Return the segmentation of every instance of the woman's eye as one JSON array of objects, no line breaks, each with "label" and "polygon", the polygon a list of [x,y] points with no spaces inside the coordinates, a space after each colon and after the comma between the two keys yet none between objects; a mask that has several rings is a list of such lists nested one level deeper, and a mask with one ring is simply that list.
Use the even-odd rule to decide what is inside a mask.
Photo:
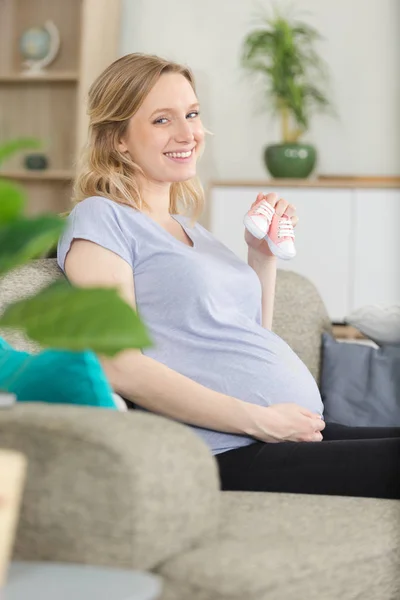
[{"label": "woman's eye", "polygon": [[[168,120],[168,119],[164,117],[162,117],[154,121],[154,124],[164,124],[169,121]],[[195,118],[200,115],[199,111],[193,111],[186,116],[186,117],[191,119]]]}]

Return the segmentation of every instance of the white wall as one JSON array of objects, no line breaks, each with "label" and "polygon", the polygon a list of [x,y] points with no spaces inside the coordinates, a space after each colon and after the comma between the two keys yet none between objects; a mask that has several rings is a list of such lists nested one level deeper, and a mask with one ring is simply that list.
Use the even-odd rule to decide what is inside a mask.
[{"label": "white wall", "polygon": [[[269,6],[270,0],[159,0],[123,0],[123,12],[120,54],[138,51],[157,54],[188,64],[194,70],[205,125],[214,132],[200,166],[200,174],[205,184],[211,179],[251,180],[267,178],[261,157],[263,145],[280,140],[278,124],[265,113],[255,113],[261,98],[253,81],[246,78],[239,65],[241,43],[259,6]],[[319,172],[326,174],[372,174],[391,175],[400,173],[400,0],[293,0],[291,4],[304,11],[312,12],[303,16],[327,38],[320,46],[321,53],[330,66],[333,89],[339,121],[325,116],[315,117],[307,139],[317,146],[320,153]]]}]

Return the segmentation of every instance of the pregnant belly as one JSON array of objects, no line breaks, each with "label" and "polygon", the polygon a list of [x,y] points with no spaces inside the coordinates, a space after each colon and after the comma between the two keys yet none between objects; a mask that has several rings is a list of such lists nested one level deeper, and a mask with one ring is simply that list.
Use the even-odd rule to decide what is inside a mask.
[{"label": "pregnant belly", "polygon": [[[237,359],[232,355],[214,366],[209,374],[212,380],[208,382],[221,392],[251,403],[267,406],[279,403],[295,403],[309,409],[318,414],[323,414],[323,406],[318,386],[314,378],[302,360],[286,345],[281,347],[278,353],[259,354],[255,356],[243,354]],[[218,383],[218,373],[224,373],[222,380]]]},{"label": "pregnant belly", "polygon": [[234,339],[197,339],[195,344],[181,338],[173,342],[170,338],[163,344],[144,350],[147,354],[186,376],[211,389],[251,403],[267,406],[279,403],[296,403],[318,414],[323,414],[323,405],[318,387],[308,368],[286,343],[274,333],[266,330],[260,332],[248,331]]},{"label": "pregnant belly", "polygon": [[[278,358],[277,363],[272,367],[269,363],[266,368],[266,377],[269,382],[268,388],[261,391],[268,405],[279,403],[296,403],[318,414],[323,414],[323,405],[319,389],[315,380],[307,367],[295,353],[288,347]],[[262,382],[259,380],[257,385],[262,386]]]},{"label": "pregnant belly", "polygon": [[[240,399],[247,402],[264,406],[269,406],[280,403],[295,403],[306,408],[319,415],[323,415],[323,406],[317,384],[308,369],[295,353],[286,349],[278,355],[269,356],[263,360],[241,355],[241,361],[232,359],[224,365],[224,361],[219,362],[218,371],[225,373],[222,377],[214,370],[218,367],[215,363],[208,373],[198,372],[196,380],[210,388]],[[247,445],[255,441],[248,437],[222,433],[200,428],[194,428],[215,454]]]}]

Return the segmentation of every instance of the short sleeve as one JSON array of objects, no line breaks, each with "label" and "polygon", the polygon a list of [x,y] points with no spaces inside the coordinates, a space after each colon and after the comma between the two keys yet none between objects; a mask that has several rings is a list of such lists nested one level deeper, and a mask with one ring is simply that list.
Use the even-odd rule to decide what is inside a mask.
[{"label": "short sleeve", "polygon": [[91,241],[117,254],[133,268],[134,258],[134,252],[132,241],[128,239],[119,215],[120,206],[110,200],[100,197],[90,197],[75,205],[67,219],[67,225],[58,243],[57,254],[57,263],[64,272],[65,260],[73,240],[78,238]]}]

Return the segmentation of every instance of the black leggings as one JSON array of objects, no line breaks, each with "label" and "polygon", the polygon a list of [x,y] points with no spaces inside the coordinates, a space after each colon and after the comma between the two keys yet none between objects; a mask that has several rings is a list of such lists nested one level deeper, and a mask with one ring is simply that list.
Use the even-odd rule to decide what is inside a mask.
[{"label": "black leggings", "polygon": [[324,438],[323,442],[292,442],[270,443],[256,442],[248,446],[216,455],[223,490],[284,492],[400,499],[400,428],[348,427],[328,423],[322,433]]}]

